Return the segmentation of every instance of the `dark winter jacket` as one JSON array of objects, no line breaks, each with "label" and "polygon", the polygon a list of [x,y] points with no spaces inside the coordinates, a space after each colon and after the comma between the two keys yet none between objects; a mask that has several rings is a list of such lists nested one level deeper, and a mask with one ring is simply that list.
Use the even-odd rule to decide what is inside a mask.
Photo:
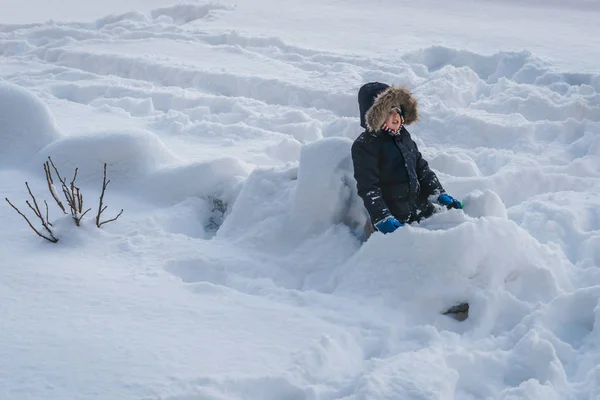
[{"label": "dark winter jacket", "polygon": [[401,222],[411,222],[418,221],[431,215],[435,209],[427,197],[433,196],[437,197],[444,190],[437,177],[419,151],[409,132],[403,126],[399,135],[394,136],[380,129],[390,111],[395,107],[401,107],[405,121],[404,125],[409,125],[418,119],[417,103],[409,91],[403,88],[391,87],[378,83],[364,85],[359,92],[359,104],[361,112],[361,123],[366,129],[354,142],[352,148],[352,157],[358,192],[374,224],[392,215]]}]

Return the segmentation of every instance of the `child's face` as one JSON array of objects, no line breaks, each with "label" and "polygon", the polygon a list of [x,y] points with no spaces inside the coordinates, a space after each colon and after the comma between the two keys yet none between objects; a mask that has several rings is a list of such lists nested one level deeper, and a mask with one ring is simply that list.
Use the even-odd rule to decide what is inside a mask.
[{"label": "child's face", "polygon": [[397,110],[392,110],[388,115],[386,121],[386,125],[393,130],[398,130],[402,125],[404,121],[402,117],[400,115]]}]

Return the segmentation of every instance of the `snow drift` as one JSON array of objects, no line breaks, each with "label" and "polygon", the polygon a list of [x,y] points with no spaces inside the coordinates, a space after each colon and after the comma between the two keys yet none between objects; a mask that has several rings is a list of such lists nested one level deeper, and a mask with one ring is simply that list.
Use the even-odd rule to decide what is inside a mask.
[{"label": "snow drift", "polygon": [[60,138],[62,135],[55,123],[54,119],[45,103],[32,92],[19,86],[4,82],[0,82],[0,166],[16,166],[24,164],[35,154],[45,146]]},{"label": "snow drift", "polygon": [[177,162],[177,157],[171,153],[157,136],[148,131],[136,131],[108,132],[93,132],[83,136],[69,136],[53,142],[39,151],[34,160],[34,165],[42,165],[48,156],[53,159],[60,171],[64,171],[66,176],[70,175],[78,167],[78,181],[83,184],[93,182],[102,182],[103,164],[107,163],[111,179],[117,185],[130,184],[145,177],[161,167]]}]

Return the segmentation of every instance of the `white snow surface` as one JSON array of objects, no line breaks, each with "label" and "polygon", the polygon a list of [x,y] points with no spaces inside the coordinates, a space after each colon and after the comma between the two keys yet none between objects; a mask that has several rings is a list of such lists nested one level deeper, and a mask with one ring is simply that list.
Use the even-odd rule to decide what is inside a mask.
[{"label": "white snow surface", "polygon": [[[0,17],[0,191],[44,233],[28,201],[27,181],[45,215],[45,199],[57,244],[39,238],[5,200],[0,213],[0,399],[162,399],[166,400],[301,399],[463,399],[600,399],[600,55],[600,2],[427,0],[422,2],[337,0],[215,2],[114,0],[83,5],[77,1],[4,0]],[[387,235],[376,233],[364,242],[365,211],[355,189],[349,148],[360,133],[357,92],[361,84],[374,80],[409,87],[419,100],[421,120],[408,128],[448,192],[463,201],[466,209],[446,211]],[[68,183],[76,169],[87,213],[80,228],[53,203],[42,166],[50,156]],[[108,177],[102,220],[122,216],[98,229],[95,223],[105,163]],[[448,307],[464,301],[471,303],[468,320],[461,322],[440,313]]]}]

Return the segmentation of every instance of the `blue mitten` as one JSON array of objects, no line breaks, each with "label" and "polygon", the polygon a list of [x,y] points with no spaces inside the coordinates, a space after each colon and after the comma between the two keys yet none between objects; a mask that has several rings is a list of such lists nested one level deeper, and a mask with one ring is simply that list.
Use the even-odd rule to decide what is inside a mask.
[{"label": "blue mitten", "polygon": [[390,216],[374,225],[377,229],[377,230],[385,234],[393,232],[399,227],[401,227],[403,224],[398,221],[397,219],[392,216]]},{"label": "blue mitten", "polygon": [[460,209],[464,208],[463,207],[461,202],[455,199],[451,196],[445,193],[438,197],[438,201],[441,205],[445,205],[449,209],[455,208]]}]

